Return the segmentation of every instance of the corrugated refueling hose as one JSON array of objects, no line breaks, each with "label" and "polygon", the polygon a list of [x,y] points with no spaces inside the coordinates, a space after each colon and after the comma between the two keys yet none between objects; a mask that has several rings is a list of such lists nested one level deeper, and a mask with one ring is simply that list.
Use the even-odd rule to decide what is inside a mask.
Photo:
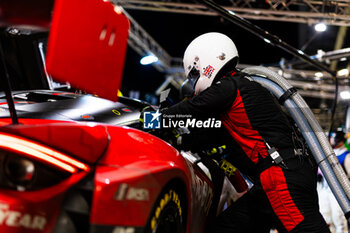
[{"label": "corrugated refueling hose", "polygon": [[[317,121],[314,115],[302,97],[296,92],[292,92],[289,99],[288,97],[284,102],[284,106],[298,126],[314,157],[344,213],[346,218],[349,219],[350,215],[350,183],[331,146],[323,130]],[[255,81],[259,83],[267,89],[278,99],[285,93],[293,89],[293,86],[288,83],[289,82],[276,73],[264,67],[249,67],[242,70],[244,72],[249,74]]]}]

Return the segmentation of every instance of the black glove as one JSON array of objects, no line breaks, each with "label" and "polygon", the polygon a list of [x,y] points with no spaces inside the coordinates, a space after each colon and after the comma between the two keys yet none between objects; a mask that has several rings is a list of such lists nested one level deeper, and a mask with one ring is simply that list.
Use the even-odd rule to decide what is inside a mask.
[{"label": "black glove", "polygon": [[178,143],[178,139],[180,136],[176,130],[177,129],[161,129],[163,130],[159,130],[159,132],[158,137],[159,137],[165,141],[171,144],[171,145],[179,150],[181,150]]}]

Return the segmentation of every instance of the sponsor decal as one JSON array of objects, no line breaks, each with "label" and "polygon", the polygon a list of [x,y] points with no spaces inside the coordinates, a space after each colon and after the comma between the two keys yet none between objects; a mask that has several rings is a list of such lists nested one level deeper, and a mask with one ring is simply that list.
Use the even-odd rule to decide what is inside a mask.
[{"label": "sponsor decal", "polygon": [[117,115],[121,115],[121,114],[118,110],[114,109],[113,108],[112,112]]},{"label": "sponsor decal", "polygon": [[81,118],[83,119],[90,120],[94,120],[94,117],[91,115],[85,114],[87,115],[82,115]]},{"label": "sponsor decal", "polygon": [[119,186],[118,190],[115,195],[115,199],[120,201],[125,200],[146,201],[150,200],[149,199],[149,190],[142,188],[129,187],[128,184],[123,183]]},{"label": "sponsor decal", "polygon": [[193,169],[190,169],[192,180],[192,184],[191,188],[192,198],[194,202],[198,204],[204,212],[205,215],[208,215],[213,198],[214,195],[213,190],[209,185],[208,183],[203,180],[196,174],[195,175],[193,164],[187,160],[187,164]]},{"label": "sponsor decal", "polygon": [[173,128],[220,128],[222,123],[220,120],[213,118],[209,118],[204,120],[202,119],[198,119],[194,118],[190,115],[184,115],[180,114],[172,115],[162,115],[157,109],[157,112],[144,112],[144,118],[143,129],[150,129]]},{"label": "sponsor decal", "polygon": [[133,111],[128,108],[122,108],[121,110],[125,112],[131,112]]},{"label": "sponsor decal", "polygon": [[5,226],[10,227],[24,228],[34,230],[39,230],[43,231],[46,225],[47,221],[47,219],[43,216],[22,212],[15,210],[10,210],[8,205],[6,204],[0,204],[0,227],[1,225]]},{"label": "sponsor decal", "polygon": [[113,231],[111,232],[114,233],[135,233],[135,228],[133,227],[115,227]]},{"label": "sponsor decal", "polygon": [[144,227],[126,226],[117,226],[103,225],[99,225],[91,224],[90,230],[89,233],[144,233]]}]

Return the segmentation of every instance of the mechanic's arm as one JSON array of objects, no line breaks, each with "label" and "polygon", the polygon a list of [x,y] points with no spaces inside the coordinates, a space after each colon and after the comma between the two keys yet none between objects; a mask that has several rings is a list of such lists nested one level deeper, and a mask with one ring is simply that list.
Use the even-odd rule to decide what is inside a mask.
[{"label": "mechanic's arm", "polygon": [[224,78],[219,81],[200,93],[200,94],[196,96],[191,99],[179,103],[169,108],[161,110],[162,114],[170,115],[181,114],[191,115],[199,118],[217,116],[221,113],[225,112],[230,108],[233,103],[235,99],[237,94],[236,87],[233,81],[227,78]]}]

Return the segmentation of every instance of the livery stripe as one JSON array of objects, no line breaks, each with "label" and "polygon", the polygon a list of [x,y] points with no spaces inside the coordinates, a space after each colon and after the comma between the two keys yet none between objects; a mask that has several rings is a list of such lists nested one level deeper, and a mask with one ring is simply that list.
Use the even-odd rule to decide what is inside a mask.
[{"label": "livery stripe", "polygon": [[286,180],[284,174],[282,170],[279,166],[273,166],[263,171],[260,175],[260,179],[263,189],[267,195],[267,196],[272,207],[279,219],[287,230],[288,232],[294,229],[298,224],[304,220],[304,218],[292,199],[287,186]]},{"label": "livery stripe", "polygon": [[241,147],[250,160],[257,164],[259,159],[258,154],[260,154],[264,159],[268,154],[264,141],[257,130],[254,130],[247,115],[241,95],[239,90],[237,88],[237,95],[235,100],[229,111],[222,115],[222,121],[226,128],[227,128],[231,135]]}]

